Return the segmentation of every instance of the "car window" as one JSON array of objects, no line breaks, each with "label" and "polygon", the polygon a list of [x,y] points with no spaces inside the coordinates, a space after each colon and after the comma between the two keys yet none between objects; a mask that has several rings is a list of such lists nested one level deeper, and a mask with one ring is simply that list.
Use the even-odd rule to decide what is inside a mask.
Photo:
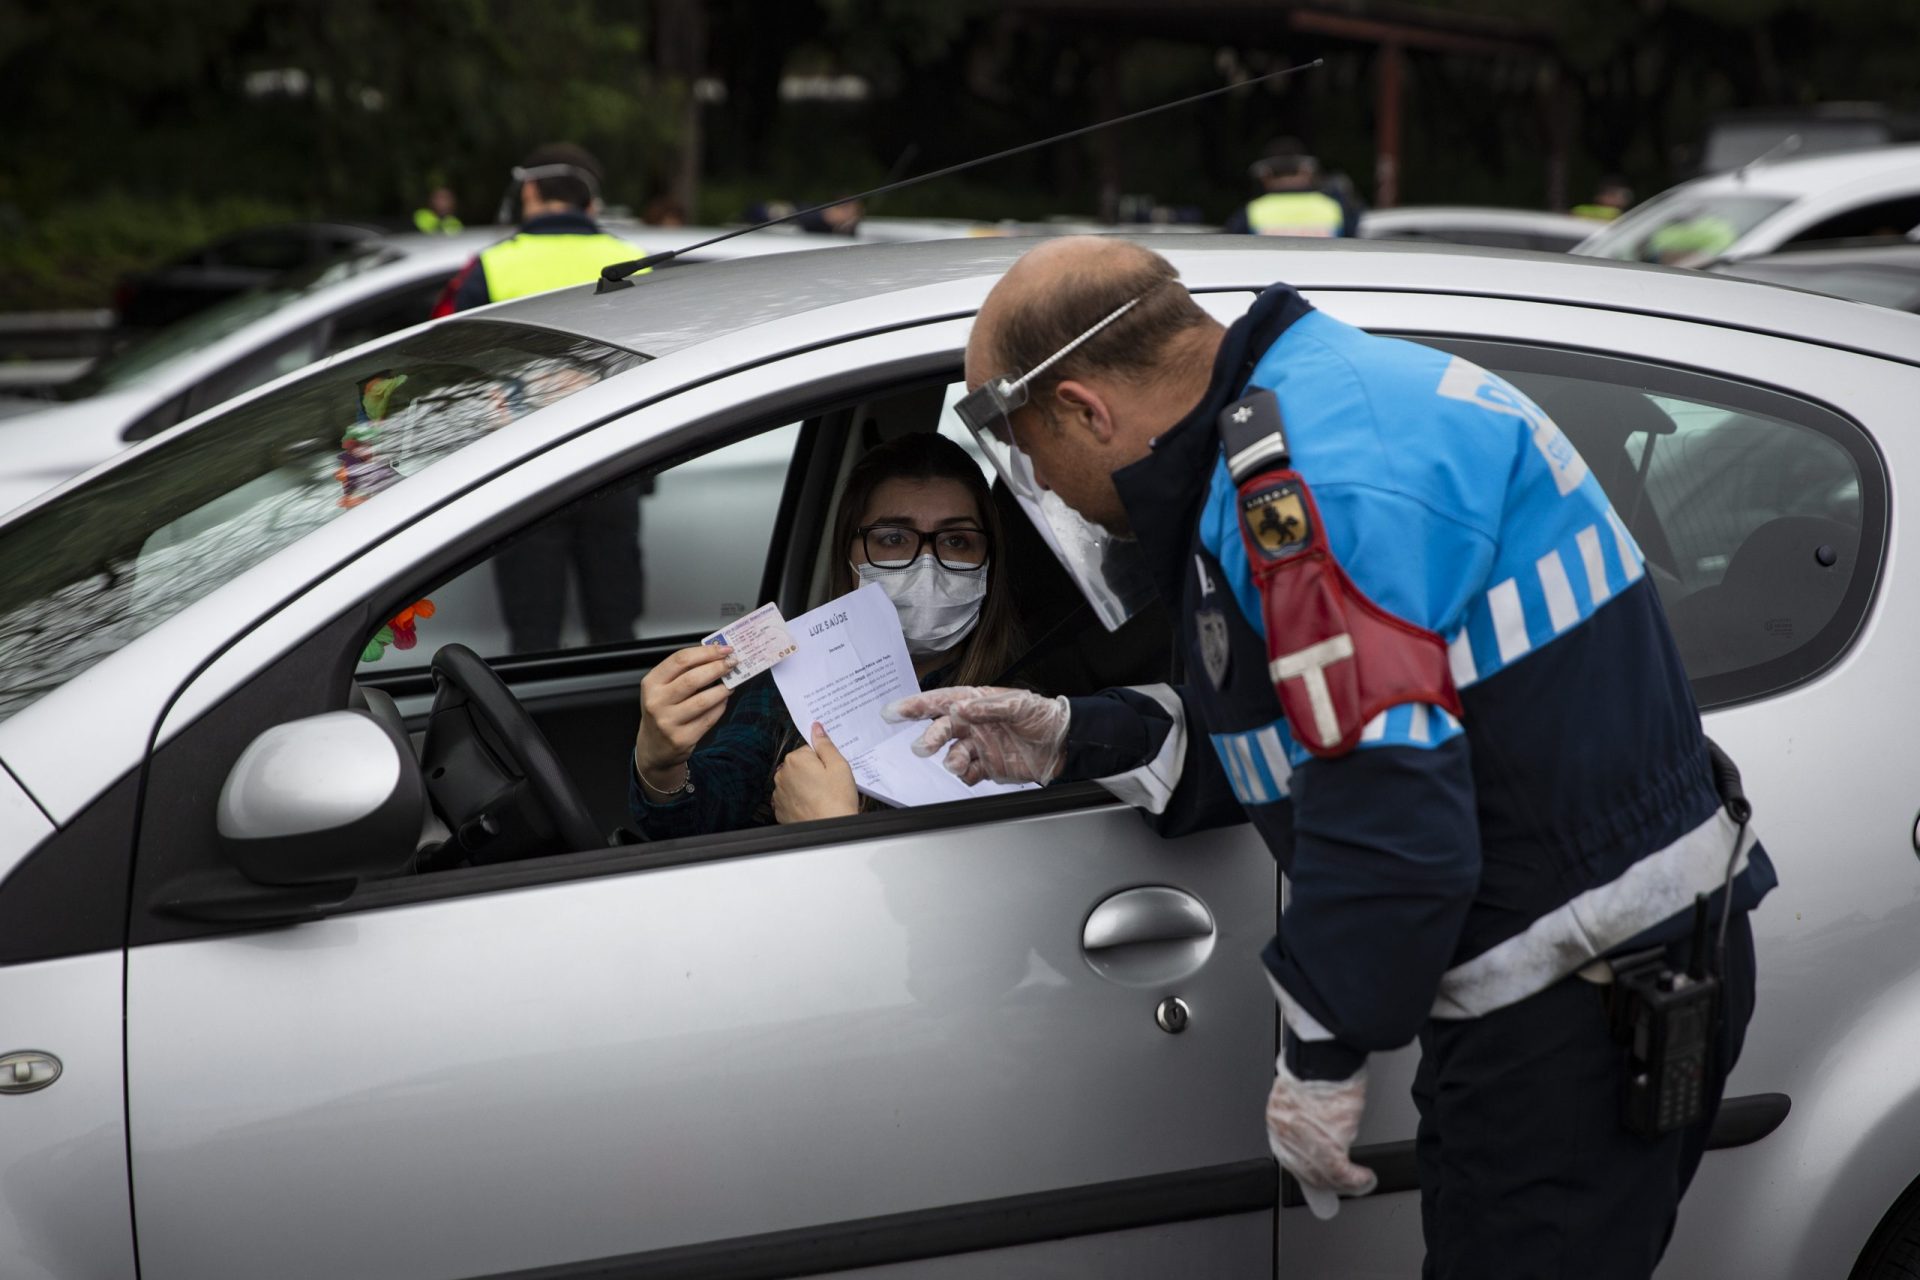
[{"label": "car window", "polygon": [[1799,232],[1784,242],[1783,247],[1861,238],[1882,239],[1900,239],[1920,223],[1920,191],[1858,206],[1827,218]]},{"label": "car window", "polygon": [[642,357],[571,336],[496,322],[454,321],[353,357],[206,420],[186,432],[155,443],[0,528],[0,683],[1,720],[312,530],[474,440],[637,363]]},{"label": "car window", "polygon": [[1581,247],[1584,254],[1615,259],[1683,266],[1699,265],[1719,255],[1749,231],[1791,202],[1787,198],[1760,194],[1703,194],[1684,186],[1627,213],[1598,232]]},{"label": "car window", "polygon": [[214,407],[277,378],[313,363],[321,354],[322,329],[318,326],[311,326],[248,354],[209,376],[193,388],[189,396],[189,412],[197,413]]},{"label": "car window", "polygon": [[1622,360],[1488,344],[1436,342],[1504,376],[1534,400],[1575,443],[1645,555],[1700,702],[1720,705],[1780,689],[1818,672],[1845,647],[1865,613],[1874,580],[1885,517],[1884,485],[1877,456],[1861,429],[1830,410],[1786,395],[1721,379]]},{"label": "car window", "polygon": [[305,229],[290,229],[284,231],[257,233],[234,238],[216,247],[213,257],[220,265],[279,272],[293,269],[312,261],[315,249]]},{"label": "car window", "polygon": [[344,313],[333,321],[323,354],[331,355],[374,340],[430,319],[432,308],[446,282],[442,277],[427,282],[414,284]]},{"label": "car window", "polygon": [[435,648],[461,642],[487,659],[552,653],[639,640],[698,639],[765,602],[761,597],[784,489],[801,432],[801,424],[790,424],[752,436],[668,467],[622,480],[569,505],[514,537],[482,562],[426,593],[431,614],[397,616],[384,631],[389,643],[371,642],[362,654],[361,671],[385,673],[424,665]]}]

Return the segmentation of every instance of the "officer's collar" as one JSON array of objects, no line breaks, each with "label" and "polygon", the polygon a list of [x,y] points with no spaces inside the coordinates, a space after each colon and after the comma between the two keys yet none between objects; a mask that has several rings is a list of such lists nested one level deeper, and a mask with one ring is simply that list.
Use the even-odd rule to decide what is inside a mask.
[{"label": "officer's collar", "polygon": [[1239,397],[1259,360],[1292,324],[1314,309],[1292,286],[1277,283],[1262,292],[1247,312],[1227,329],[1217,353],[1207,391],[1186,417],[1155,439],[1149,456],[1114,473],[1113,479],[1134,531],[1150,557],[1158,586],[1169,603],[1176,601],[1193,522],[1210,484],[1219,447],[1217,424],[1218,414]]},{"label": "officer's collar", "polygon": [[581,211],[562,212],[543,214],[525,221],[520,228],[520,234],[598,234],[601,230],[591,217]]}]

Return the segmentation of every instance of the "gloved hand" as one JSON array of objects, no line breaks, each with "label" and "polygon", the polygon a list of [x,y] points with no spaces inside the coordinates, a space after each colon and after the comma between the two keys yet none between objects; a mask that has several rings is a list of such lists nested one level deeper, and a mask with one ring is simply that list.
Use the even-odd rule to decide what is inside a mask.
[{"label": "gloved hand", "polygon": [[931,718],[933,722],[912,748],[922,757],[934,755],[950,739],[953,744],[942,764],[969,785],[988,779],[1000,782],[1047,782],[1057,775],[1063,763],[1070,710],[1065,697],[1049,699],[1023,690],[994,687],[957,687],[910,696],[883,707],[882,716],[893,723]]},{"label": "gloved hand", "polygon": [[1276,1078],[1267,1102],[1266,1117],[1270,1147],[1277,1160],[1299,1183],[1312,1214],[1323,1220],[1336,1216],[1339,1195],[1359,1196],[1370,1193],[1378,1183],[1374,1171],[1350,1162],[1349,1153],[1365,1108],[1366,1072],[1364,1067],[1344,1081],[1300,1080],[1289,1071],[1283,1057],[1276,1061]]}]

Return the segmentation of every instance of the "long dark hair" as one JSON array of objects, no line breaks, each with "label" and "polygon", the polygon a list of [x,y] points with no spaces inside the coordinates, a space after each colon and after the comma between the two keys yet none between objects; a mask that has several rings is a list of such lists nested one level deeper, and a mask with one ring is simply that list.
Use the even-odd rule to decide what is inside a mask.
[{"label": "long dark hair", "polygon": [[893,480],[916,482],[951,480],[964,486],[974,501],[980,524],[989,537],[988,586],[978,622],[961,644],[947,675],[950,685],[984,684],[996,680],[1010,665],[1019,649],[1019,635],[1011,588],[1002,558],[1005,548],[1002,522],[980,467],[963,448],[951,440],[931,432],[915,432],[882,444],[865,454],[852,469],[833,530],[832,594],[838,597],[859,585],[851,560],[854,537],[880,484]]}]

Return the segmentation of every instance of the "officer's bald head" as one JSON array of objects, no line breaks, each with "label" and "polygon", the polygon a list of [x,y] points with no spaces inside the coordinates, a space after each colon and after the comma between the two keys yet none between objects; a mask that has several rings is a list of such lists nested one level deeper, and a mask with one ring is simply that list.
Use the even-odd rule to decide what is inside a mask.
[{"label": "officer's bald head", "polygon": [[1031,461],[1034,478],[1081,514],[1115,532],[1125,532],[1128,520],[1111,475],[1148,454],[1153,439],[1186,416],[1204,395],[1223,329],[1193,301],[1168,260],[1132,242],[1098,237],[1069,237],[1042,243],[1022,257],[993,289],[978,316],[968,344],[965,375],[971,388],[991,378],[1029,375],[1104,319],[1132,303],[1124,313],[1026,384],[1026,404],[1014,410],[1007,429]]},{"label": "officer's bald head", "polygon": [[966,377],[970,386],[1003,374],[1021,375],[1035,368],[1103,318],[1134,299],[1139,301],[1121,318],[1058,363],[1028,387],[1029,399],[1040,404],[1044,393],[1061,381],[1101,374],[1139,381],[1164,361],[1182,336],[1218,327],[1178,283],[1178,272],[1164,257],[1128,240],[1076,235],[1043,242],[1020,258],[990,293],[979,314],[968,346]]}]

